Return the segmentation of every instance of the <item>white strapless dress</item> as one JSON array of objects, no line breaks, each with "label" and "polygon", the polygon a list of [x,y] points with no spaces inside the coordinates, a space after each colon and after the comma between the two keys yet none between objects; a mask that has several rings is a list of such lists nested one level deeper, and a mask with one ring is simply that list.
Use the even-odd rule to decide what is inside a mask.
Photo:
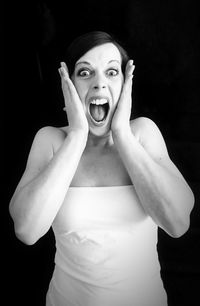
[{"label": "white strapless dress", "polygon": [[167,297],[160,274],[160,266],[157,251],[157,226],[150,217],[146,215],[136,194],[134,187],[130,186],[90,187],[70,187],[67,193],[62,206],[54,221],[53,226],[56,242],[55,267],[46,297],[46,306],[167,306]]}]

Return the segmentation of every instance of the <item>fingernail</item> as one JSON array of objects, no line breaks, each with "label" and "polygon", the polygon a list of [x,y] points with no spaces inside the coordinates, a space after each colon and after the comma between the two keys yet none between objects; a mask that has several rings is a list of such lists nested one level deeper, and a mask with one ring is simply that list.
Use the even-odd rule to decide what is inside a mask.
[{"label": "fingernail", "polygon": [[129,61],[130,65],[133,65],[133,62],[135,61],[131,60],[130,59],[130,63]]}]

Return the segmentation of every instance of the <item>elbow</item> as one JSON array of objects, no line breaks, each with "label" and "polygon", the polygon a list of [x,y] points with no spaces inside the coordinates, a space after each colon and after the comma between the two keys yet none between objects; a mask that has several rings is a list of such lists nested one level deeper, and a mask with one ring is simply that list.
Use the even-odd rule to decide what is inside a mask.
[{"label": "elbow", "polygon": [[41,236],[39,236],[35,228],[33,228],[24,224],[20,224],[20,223],[15,221],[14,224],[14,231],[17,238],[18,239],[23,243],[27,245],[33,245],[39,240]]},{"label": "elbow", "polygon": [[17,238],[22,242],[27,245],[34,245],[47,231],[37,227],[29,224],[30,225],[24,224],[20,224],[15,221],[14,224],[14,231]]},{"label": "elbow", "polygon": [[41,236],[38,235],[37,232],[36,228],[25,222],[23,217],[23,222],[19,217],[13,207],[14,206],[10,204],[9,207],[9,212],[14,224],[14,232],[16,237],[23,243],[27,245],[33,245],[39,240]]},{"label": "elbow", "polygon": [[27,245],[33,245],[42,237],[46,234],[47,230],[42,229],[34,226],[18,226],[15,223],[14,228],[16,237],[22,242]]},{"label": "elbow", "polygon": [[173,220],[173,222],[170,227],[170,231],[169,229],[168,233],[172,238],[179,238],[186,234],[189,229],[190,225],[190,215],[189,215],[182,218],[178,218],[175,220]]},{"label": "elbow", "polygon": [[[179,214],[174,213],[174,217],[175,215],[177,216],[173,221],[171,224],[171,229],[169,233],[170,236],[174,238],[179,238],[186,234],[190,227],[190,215],[192,210],[194,206],[195,200],[193,192],[190,189],[190,194],[189,192],[185,202],[185,205],[182,205],[182,211],[180,212],[179,210]],[[184,210],[183,208],[184,206],[185,208]]]},{"label": "elbow", "polygon": [[29,233],[15,228],[15,234],[18,239],[25,244],[29,246],[34,245],[39,239],[38,237],[38,239]]},{"label": "elbow", "polygon": [[189,229],[189,222],[188,224],[184,223],[186,224],[181,224],[180,226],[180,223],[177,227],[177,224],[169,233],[169,235],[173,238],[179,238],[183,236]]},{"label": "elbow", "polygon": [[9,212],[14,223],[14,232],[16,237],[22,242],[27,245],[32,245],[36,243],[37,241],[37,239],[34,239],[30,233],[30,231],[24,229],[17,221],[13,212],[10,206],[9,208]]}]

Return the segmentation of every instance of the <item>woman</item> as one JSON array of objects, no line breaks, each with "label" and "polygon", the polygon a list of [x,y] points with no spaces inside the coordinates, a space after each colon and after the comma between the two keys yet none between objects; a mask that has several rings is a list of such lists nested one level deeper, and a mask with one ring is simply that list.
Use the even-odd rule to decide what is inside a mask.
[{"label": "woman", "polygon": [[132,80],[134,68],[133,62],[119,43],[105,32],[91,32],[77,38],[68,49],[68,68],[63,61],[59,70],[68,121],[68,126],[60,128],[44,127],[36,135],[31,148],[25,172],[18,185],[10,203],[10,212],[14,221],[16,236],[27,244],[33,244],[49,230],[52,225],[55,234],[56,242],[55,269],[50,283],[46,301],[46,306],[115,306],[167,306],[167,299],[160,275],[160,268],[156,249],[158,225],[172,237],[180,237],[188,230],[190,214],[194,204],[193,193],[177,168],[169,158],[164,140],[156,124],[149,119],[141,117],[130,121]]}]

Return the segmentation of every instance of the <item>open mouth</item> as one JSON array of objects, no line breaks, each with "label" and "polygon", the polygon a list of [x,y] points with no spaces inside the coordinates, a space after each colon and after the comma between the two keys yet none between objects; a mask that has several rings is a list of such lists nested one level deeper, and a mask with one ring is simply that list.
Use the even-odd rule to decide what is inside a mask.
[{"label": "open mouth", "polygon": [[104,123],[106,120],[107,116],[109,112],[110,107],[107,99],[103,98],[99,99],[95,99],[91,100],[90,104],[89,105],[89,113],[91,118],[94,122],[94,123],[98,125]]}]

